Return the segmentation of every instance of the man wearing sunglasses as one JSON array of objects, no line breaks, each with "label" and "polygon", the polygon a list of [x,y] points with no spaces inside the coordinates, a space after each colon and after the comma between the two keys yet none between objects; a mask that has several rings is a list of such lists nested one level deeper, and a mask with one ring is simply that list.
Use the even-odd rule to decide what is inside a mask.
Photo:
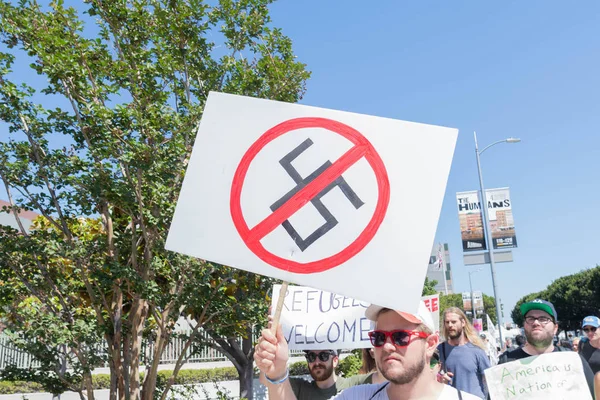
[{"label": "man wearing sunglasses", "polygon": [[[552,303],[541,299],[537,299],[527,303],[523,303],[520,307],[520,311],[524,318],[524,329],[527,342],[522,348],[506,352],[500,356],[499,364],[508,362],[532,356],[561,351],[567,351],[569,350],[558,346],[554,346],[553,341],[558,329],[557,318],[557,313]],[[592,397],[594,396],[594,376],[588,363],[582,356],[581,358],[584,372]]]},{"label": "man wearing sunglasses", "polygon": [[[388,381],[380,384],[361,385],[351,387],[341,392],[336,398],[340,400],[408,400],[421,399],[452,400],[478,400],[475,396],[465,393],[461,393],[449,386],[436,382],[430,368],[430,360],[439,342],[439,338],[430,313],[422,301],[418,313],[412,314],[372,305],[365,312],[366,317],[376,323],[376,329],[369,334],[374,348],[374,356],[378,369]],[[287,379],[287,344],[279,327],[275,337],[270,331],[264,330],[255,352],[255,360],[258,367],[269,379],[269,400],[286,400],[295,398]]]},{"label": "man wearing sunglasses", "polygon": [[600,373],[600,319],[595,316],[588,316],[583,319],[582,328],[585,334],[586,338],[580,342],[578,351],[588,362],[594,374]]},{"label": "man wearing sunglasses", "polygon": [[[342,390],[348,387],[363,383],[368,375],[358,375],[348,378],[339,377],[334,373],[339,361],[337,350],[305,350],[305,356],[308,366],[309,372],[313,380],[309,381],[305,379],[297,377],[289,377],[287,380],[296,399],[301,400],[326,400],[333,397]],[[266,375],[261,373],[260,379],[263,384],[268,387],[272,381],[269,381]]]}]

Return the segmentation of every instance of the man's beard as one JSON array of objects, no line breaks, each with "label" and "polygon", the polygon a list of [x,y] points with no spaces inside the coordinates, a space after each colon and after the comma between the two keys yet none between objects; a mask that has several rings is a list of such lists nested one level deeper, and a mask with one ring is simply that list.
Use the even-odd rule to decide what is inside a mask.
[{"label": "man's beard", "polygon": [[400,374],[393,375],[389,369],[385,369],[379,368],[380,371],[385,378],[389,381],[393,383],[398,385],[402,385],[407,384],[411,382],[421,375],[426,365],[425,355],[423,353],[423,357],[413,365],[407,367],[405,364],[402,364],[405,370]]},{"label": "man's beard", "polygon": [[455,333],[448,333],[448,338],[451,339],[456,339],[460,338],[463,334],[463,329],[458,327]]},{"label": "man's beard", "polygon": [[533,338],[533,332],[525,331],[525,335],[528,343],[534,347],[539,349],[543,349],[547,348],[552,344],[554,336],[555,335],[551,334],[544,330],[543,333],[545,334],[540,338]]},{"label": "man's beard", "polygon": [[[311,376],[314,380],[318,382],[320,381],[324,381],[330,378],[332,375],[334,371],[333,364],[329,365],[320,364],[316,364],[311,367],[309,373],[310,371]],[[317,374],[317,370],[319,370],[319,374]]]}]

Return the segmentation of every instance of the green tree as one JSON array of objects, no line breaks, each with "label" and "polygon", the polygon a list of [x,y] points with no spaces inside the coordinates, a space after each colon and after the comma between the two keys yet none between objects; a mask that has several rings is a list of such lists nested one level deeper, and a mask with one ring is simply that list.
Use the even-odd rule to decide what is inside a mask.
[{"label": "green tree", "polygon": [[581,322],[585,316],[592,315],[598,315],[600,308],[600,265],[596,267],[581,271],[577,273],[559,278],[554,281],[543,291],[529,294],[520,299],[515,306],[511,313],[514,322],[523,327],[523,317],[520,312],[520,307],[522,303],[538,298],[550,301],[554,306],[558,315],[559,327],[564,330],[574,330],[580,328]]},{"label": "green tree", "polygon": [[426,276],[422,292],[422,296],[434,295],[435,294],[439,292],[435,289],[435,286],[439,283],[435,280],[429,280]]},{"label": "green tree", "polygon": [[[466,312],[467,311],[471,312],[471,310],[464,310],[463,307],[462,293],[456,293],[454,294],[445,295],[441,294],[440,297],[440,316],[442,316],[445,310],[450,307],[457,307],[461,309]],[[494,324],[497,324],[497,317],[494,297],[483,294],[484,308],[484,312],[490,316],[490,318]],[[487,329],[487,323],[484,318],[484,328]]]},{"label": "green tree", "polygon": [[[105,358],[111,370],[111,399],[150,399],[168,394],[168,388],[156,394],[158,360],[173,334],[176,319],[186,310],[192,310],[198,322],[185,347],[192,349],[202,326],[230,345],[234,332],[249,337],[248,327],[266,314],[261,309],[269,282],[251,274],[164,251],[164,243],[206,98],[210,90],[295,102],[302,97],[309,74],[292,53],[291,41],[269,23],[268,0],[223,0],[207,3],[197,0],[169,1],[153,0],[109,1],[92,0],[81,4],[79,9],[67,8],[61,0],[42,5],[32,0],[23,0],[18,3],[0,2],[0,36],[8,50],[0,52],[0,116],[11,134],[0,143],[0,173],[11,207],[5,211],[35,210],[46,218],[42,229],[3,229],[0,244],[4,304],[11,309],[6,319],[12,331],[44,344],[43,349],[29,349],[39,358],[49,357],[43,369],[47,377],[56,375],[61,384],[93,399],[90,371]],[[47,85],[41,88],[29,86],[30,76],[19,81],[13,70],[28,65]],[[45,337],[40,323],[22,331],[20,323],[47,314],[54,333]],[[105,355],[90,344],[100,336],[108,342]],[[241,379],[240,396],[251,397],[250,380]],[[65,355],[75,364],[74,373],[63,371]],[[152,350],[142,353],[142,338],[153,340]],[[240,355],[241,350],[220,346],[233,359]],[[252,360],[252,350],[245,346],[241,351],[246,360]],[[178,359],[175,374],[186,359]],[[251,369],[247,363],[238,371]],[[144,364],[146,373],[139,379]]]}]

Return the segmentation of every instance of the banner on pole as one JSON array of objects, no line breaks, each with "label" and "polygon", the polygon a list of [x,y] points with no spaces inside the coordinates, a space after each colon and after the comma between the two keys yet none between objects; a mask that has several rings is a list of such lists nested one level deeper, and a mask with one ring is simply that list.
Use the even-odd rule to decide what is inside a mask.
[{"label": "banner on pole", "polygon": [[463,305],[463,309],[465,312],[472,313],[472,304],[471,293],[469,292],[463,292],[462,295]]},{"label": "banner on pole", "polygon": [[[486,197],[493,244],[493,249],[500,249],[517,247],[517,241],[515,231],[513,214],[509,188],[486,189]],[[485,239],[482,215],[478,191],[470,191],[466,192],[460,192],[456,194],[462,243],[464,252],[487,250],[487,244]]]},{"label": "banner on pole", "polygon": [[473,294],[473,301],[476,314],[478,314],[483,313],[484,309],[483,295],[481,291],[474,291]]}]

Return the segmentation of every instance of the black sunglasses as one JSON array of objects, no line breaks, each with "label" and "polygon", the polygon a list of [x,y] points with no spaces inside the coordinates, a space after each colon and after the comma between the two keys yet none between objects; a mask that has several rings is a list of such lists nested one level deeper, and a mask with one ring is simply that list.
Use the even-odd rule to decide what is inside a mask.
[{"label": "black sunglasses", "polygon": [[309,363],[311,363],[315,362],[317,358],[322,362],[326,362],[329,360],[330,356],[336,356],[335,352],[330,351],[328,352],[318,352],[320,353],[309,352],[305,354],[305,357]]},{"label": "black sunglasses", "polygon": [[413,336],[417,336],[419,338],[427,338],[429,335],[426,333],[421,331],[403,330],[385,331],[379,330],[369,332],[369,335],[371,342],[374,347],[380,347],[384,346],[388,337],[392,339],[393,344],[398,347],[405,347],[409,345],[411,341]]},{"label": "black sunglasses", "polygon": [[597,328],[595,327],[585,327],[587,328],[583,328],[583,331],[587,333],[588,332],[596,332]]}]

